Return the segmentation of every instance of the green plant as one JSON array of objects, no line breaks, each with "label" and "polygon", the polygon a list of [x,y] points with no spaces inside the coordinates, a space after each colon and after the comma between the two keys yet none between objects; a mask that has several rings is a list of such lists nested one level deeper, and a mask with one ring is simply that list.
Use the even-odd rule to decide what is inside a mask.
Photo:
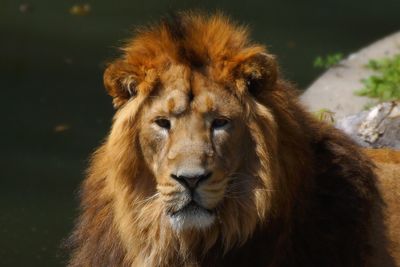
[{"label": "green plant", "polygon": [[335,123],[335,113],[328,109],[324,108],[321,109],[313,113],[316,118],[321,121],[324,121],[331,124]]},{"label": "green plant", "polygon": [[333,66],[338,64],[343,58],[343,54],[341,53],[335,53],[333,54],[329,54],[324,57],[319,56],[315,59],[313,65],[315,66],[313,67],[327,69]]},{"label": "green plant", "polygon": [[377,73],[367,78],[362,80],[364,87],[360,90],[356,91],[356,95],[367,96],[372,98],[376,98],[380,101],[384,101],[395,100],[400,99],[400,53],[391,58],[387,58],[379,60],[370,60],[366,67]]}]

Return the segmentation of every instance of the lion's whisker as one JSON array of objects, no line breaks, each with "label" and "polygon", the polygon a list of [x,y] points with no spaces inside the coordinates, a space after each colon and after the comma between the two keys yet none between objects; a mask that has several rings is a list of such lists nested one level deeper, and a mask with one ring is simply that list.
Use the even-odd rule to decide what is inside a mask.
[{"label": "lion's whisker", "polygon": [[138,205],[146,204],[146,203],[151,201],[159,197],[160,195],[160,193],[158,192],[149,197],[136,203]]}]

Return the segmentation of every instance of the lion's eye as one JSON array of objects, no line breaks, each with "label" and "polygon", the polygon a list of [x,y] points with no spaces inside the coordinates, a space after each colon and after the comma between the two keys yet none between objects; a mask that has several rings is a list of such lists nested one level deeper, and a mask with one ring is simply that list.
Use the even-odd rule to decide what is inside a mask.
[{"label": "lion's eye", "polygon": [[225,126],[229,123],[229,120],[224,118],[216,118],[218,119],[214,119],[211,126],[213,129],[217,129],[221,128]]},{"label": "lion's eye", "polygon": [[169,120],[165,118],[159,118],[155,120],[155,122],[158,126],[167,130],[169,130],[171,128],[171,124]]}]

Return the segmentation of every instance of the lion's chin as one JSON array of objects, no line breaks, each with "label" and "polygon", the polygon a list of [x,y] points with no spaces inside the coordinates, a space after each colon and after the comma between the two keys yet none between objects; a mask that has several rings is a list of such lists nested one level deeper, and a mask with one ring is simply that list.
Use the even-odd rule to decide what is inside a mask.
[{"label": "lion's chin", "polygon": [[215,214],[211,211],[204,208],[193,202],[191,202],[183,208],[176,212],[169,214],[168,215],[171,225],[174,230],[178,232],[189,229],[204,229],[210,227],[214,223],[215,219]]}]

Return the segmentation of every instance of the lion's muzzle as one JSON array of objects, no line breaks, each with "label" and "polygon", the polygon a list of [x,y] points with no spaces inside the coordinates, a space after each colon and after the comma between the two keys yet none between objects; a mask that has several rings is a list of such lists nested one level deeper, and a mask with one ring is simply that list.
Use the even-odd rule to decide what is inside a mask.
[{"label": "lion's muzzle", "polygon": [[212,174],[211,172],[204,170],[200,170],[200,173],[199,171],[195,172],[181,172],[180,171],[178,175],[174,174],[171,174],[171,177],[190,190],[194,190],[199,184],[200,183],[208,179]]}]

